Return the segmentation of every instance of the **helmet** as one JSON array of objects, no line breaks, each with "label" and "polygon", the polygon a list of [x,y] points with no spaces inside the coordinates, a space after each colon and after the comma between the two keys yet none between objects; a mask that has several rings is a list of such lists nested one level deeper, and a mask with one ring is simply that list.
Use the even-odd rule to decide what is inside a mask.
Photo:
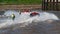
[{"label": "helmet", "polygon": [[11,17],[14,17],[16,15],[12,14]]}]

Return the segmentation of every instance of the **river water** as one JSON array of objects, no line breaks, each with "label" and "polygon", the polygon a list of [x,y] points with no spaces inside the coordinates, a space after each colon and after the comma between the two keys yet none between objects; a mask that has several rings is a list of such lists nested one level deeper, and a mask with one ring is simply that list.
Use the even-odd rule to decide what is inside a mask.
[{"label": "river water", "polygon": [[[0,18],[0,34],[60,34],[60,32],[59,25],[60,27],[59,22],[59,17],[55,16],[58,15],[55,13],[57,12],[43,12],[39,10],[38,12],[40,12],[40,16],[30,17],[30,15],[29,17],[30,13],[24,13],[18,14],[20,13],[14,10],[8,10],[4,13],[3,14],[3,15],[10,16],[13,14],[15,14],[16,17],[15,20],[11,20],[13,19],[10,17],[7,18],[7,17]],[[55,20],[51,20],[53,21],[51,22],[46,19],[53,19]],[[33,11],[35,11],[34,9]],[[45,20],[46,20],[46,21],[45,22]],[[58,23],[58,24],[57,25],[57,23]],[[57,26],[58,26],[58,27],[57,28]],[[55,14],[56,14],[56,15],[55,15]]]}]

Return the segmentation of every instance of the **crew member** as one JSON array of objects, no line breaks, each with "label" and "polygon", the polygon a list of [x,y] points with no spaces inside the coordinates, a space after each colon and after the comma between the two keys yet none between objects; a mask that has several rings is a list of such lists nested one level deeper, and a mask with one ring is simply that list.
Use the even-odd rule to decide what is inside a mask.
[{"label": "crew member", "polygon": [[15,15],[13,14],[11,16],[13,21],[15,19]]}]

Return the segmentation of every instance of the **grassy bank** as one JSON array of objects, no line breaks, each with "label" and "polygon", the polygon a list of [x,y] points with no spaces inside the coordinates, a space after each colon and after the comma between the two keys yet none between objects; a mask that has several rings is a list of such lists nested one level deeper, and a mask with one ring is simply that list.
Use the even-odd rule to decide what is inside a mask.
[{"label": "grassy bank", "polygon": [[0,4],[15,4],[20,5],[18,4],[23,5],[34,5],[32,4],[36,5],[37,3],[37,5],[41,4],[41,1],[43,0],[0,0]]}]

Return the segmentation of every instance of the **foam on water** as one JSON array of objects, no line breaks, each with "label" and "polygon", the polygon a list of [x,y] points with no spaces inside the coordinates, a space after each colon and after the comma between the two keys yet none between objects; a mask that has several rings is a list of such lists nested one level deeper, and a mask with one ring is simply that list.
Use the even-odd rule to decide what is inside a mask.
[{"label": "foam on water", "polygon": [[43,22],[44,21],[48,19],[59,20],[59,19],[55,14],[46,12],[42,12],[41,14],[40,12],[40,18]]},{"label": "foam on water", "polygon": [[[13,14],[15,14],[16,17],[14,21],[10,18],[11,19],[4,20],[6,21],[0,24],[0,28],[7,28],[13,26],[14,25],[18,26],[16,25],[19,24],[19,26],[24,27],[29,24],[33,22],[32,21],[36,22],[40,21],[44,21],[49,19],[58,20],[60,19],[55,15],[51,13],[44,12],[40,12],[40,16],[36,16],[32,17],[28,16],[31,14],[29,13],[22,13],[20,16],[19,12],[8,10],[10,11],[6,11],[4,14],[4,15],[9,16]],[[21,24],[23,25],[20,25]]]}]

